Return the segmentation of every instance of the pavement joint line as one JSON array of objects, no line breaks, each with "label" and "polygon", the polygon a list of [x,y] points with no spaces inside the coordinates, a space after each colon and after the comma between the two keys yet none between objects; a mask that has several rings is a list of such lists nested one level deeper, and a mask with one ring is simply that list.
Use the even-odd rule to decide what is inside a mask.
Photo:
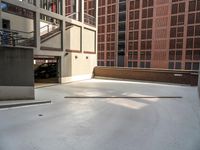
[{"label": "pavement joint line", "polygon": [[44,101],[34,102],[30,102],[16,103],[6,104],[0,105],[0,109],[11,108],[19,107],[24,106],[41,105],[39,104],[49,104],[53,101],[50,100],[48,101]]},{"label": "pavement joint line", "polygon": [[181,99],[184,97],[180,96],[67,96],[63,98],[101,98],[99,99],[104,98],[130,98],[134,99],[138,98],[142,99],[140,98],[157,98],[166,99],[170,98],[177,99]]}]

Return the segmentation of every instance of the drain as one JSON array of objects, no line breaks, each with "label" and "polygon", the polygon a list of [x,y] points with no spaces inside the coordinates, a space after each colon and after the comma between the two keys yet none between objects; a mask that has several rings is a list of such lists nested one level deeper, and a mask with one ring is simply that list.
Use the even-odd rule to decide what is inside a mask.
[{"label": "drain", "polygon": [[155,98],[166,99],[170,98],[175,99],[180,99],[184,97],[178,96],[67,96],[63,98],[73,98],[71,99],[76,98],[80,98],[84,99],[89,98],[101,98],[99,99],[104,98],[130,98],[134,99],[139,98],[139,99],[144,98],[153,98],[151,99]]}]

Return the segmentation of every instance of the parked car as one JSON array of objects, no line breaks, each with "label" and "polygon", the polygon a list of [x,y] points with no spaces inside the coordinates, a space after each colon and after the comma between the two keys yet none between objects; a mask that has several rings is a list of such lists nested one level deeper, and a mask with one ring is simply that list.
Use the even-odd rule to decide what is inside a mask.
[{"label": "parked car", "polygon": [[36,79],[47,78],[52,78],[57,77],[58,73],[56,72],[58,72],[57,63],[45,63],[37,67],[34,71],[34,75]]}]

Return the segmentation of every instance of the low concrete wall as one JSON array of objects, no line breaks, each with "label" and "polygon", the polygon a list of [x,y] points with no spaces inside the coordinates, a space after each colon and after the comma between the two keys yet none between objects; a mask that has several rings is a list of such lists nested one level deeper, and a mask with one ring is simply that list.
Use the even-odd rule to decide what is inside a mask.
[{"label": "low concrete wall", "polygon": [[26,48],[6,47],[0,47],[0,96],[0,100],[8,100],[29,99],[34,99],[34,81],[33,60],[33,49]]},{"label": "low concrete wall", "polygon": [[96,76],[114,78],[126,79],[141,80],[148,81],[163,82],[172,83],[183,84],[187,84],[193,86],[197,86],[198,84],[198,72],[196,71],[182,71],[166,70],[148,69],[138,69],[120,68],[102,67],[95,67],[94,70],[94,77]]},{"label": "low concrete wall", "polygon": [[200,69],[199,71],[199,75],[198,82],[198,86],[199,96],[200,98]]}]

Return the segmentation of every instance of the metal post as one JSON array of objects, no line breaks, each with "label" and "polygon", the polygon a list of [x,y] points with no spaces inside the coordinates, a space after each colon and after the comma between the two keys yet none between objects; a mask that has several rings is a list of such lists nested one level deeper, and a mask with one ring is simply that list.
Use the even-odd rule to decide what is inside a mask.
[{"label": "metal post", "polygon": [[[2,11],[0,6],[0,30],[2,27]],[[0,0],[0,4],[1,4],[1,0]]]},{"label": "metal post", "polygon": [[[40,51],[40,13],[37,11],[36,10],[34,21],[34,26],[35,40],[36,46],[38,51],[39,49]],[[36,2],[36,7],[40,8],[40,1],[38,0]]]},{"label": "metal post", "polygon": [[79,20],[79,0],[76,0],[76,20]]},{"label": "metal post", "polygon": [[82,23],[84,23],[84,0],[82,0],[81,3],[81,13],[80,11],[81,15],[80,13]]}]

